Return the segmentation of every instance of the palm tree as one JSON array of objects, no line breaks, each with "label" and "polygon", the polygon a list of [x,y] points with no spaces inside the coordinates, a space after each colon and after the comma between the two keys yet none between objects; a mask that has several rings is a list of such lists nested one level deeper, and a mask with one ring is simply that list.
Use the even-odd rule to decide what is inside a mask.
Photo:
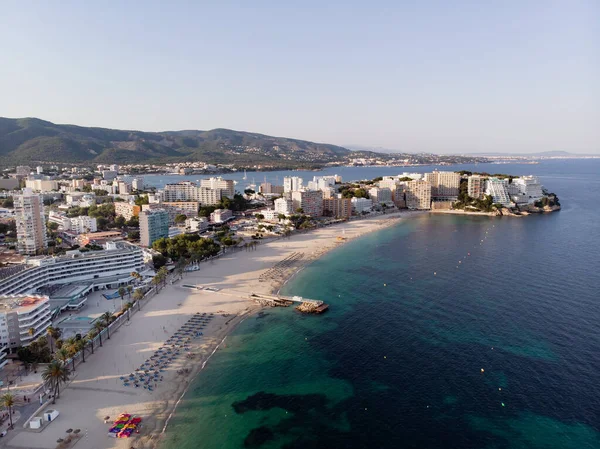
[{"label": "palm tree", "polygon": [[133,298],[135,301],[139,301],[139,300],[143,299],[144,295],[144,294],[141,289],[136,289],[133,294]]},{"label": "palm tree", "polygon": [[110,335],[109,326],[111,322],[112,316],[112,314],[108,311],[103,314],[102,314],[100,318],[105,322],[107,333],[107,338],[110,339]]},{"label": "palm tree", "polygon": [[70,372],[67,366],[63,362],[56,360],[54,360],[47,366],[45,371],[42,374],[42,378],[45,382],[49,382],[54,391],[53,400],[53,405],[57,397],[59,397],[60,391],[60,384],[68,381]]},{"label": "palm tree", "polygon": [[162,282],[163,280],[163,286],[165,286],[168,275],[168,270],[163,266],[158,271],[158,273],[161,277]]},{"label": "palm tree", "polygon": [[53,352],[53,339],[55,338],[54,336],[57,330],[57,329],[51,326],[49,326],[46,331],[46,332],[48,336],[48,340],[50,344],[50,349],[51,355]]},{"label": "palm tree", "polygon": [[97,330],[99,338],[99,342],[101,347],[103,346],[102,343],[102,331],[105,327],[103,323],[100,321],[96,321],[94,325],[95,330]]},{"label": "palm tree", "polygon": [[62,347],[56,351],[55,355],[55,359],[60,361],[64,363],[69,357],[69,352],[67,348],[66,347]]},{"label": "palm tree", "polygon": [[1,397],[1,401],[2,405],[8,409],[9,416],[10,422],[10,426],[11,430],[14,426],[13,425],[12,415],[13,413],[12,409],[15,404],[14,396],[10,393],[6,393]]},{"label": "palm tree", "polygon": [[77,343],[77,349],[81,352],[82,356],[82,363],[85,363],[85,350],[89,340],[87,336],[83,336]]},{"label": "palm tree", "polygon": [[133,290],[133,286],[132,285],[128,285],[126,288],[128,296],[131,297],[131,295]]}]

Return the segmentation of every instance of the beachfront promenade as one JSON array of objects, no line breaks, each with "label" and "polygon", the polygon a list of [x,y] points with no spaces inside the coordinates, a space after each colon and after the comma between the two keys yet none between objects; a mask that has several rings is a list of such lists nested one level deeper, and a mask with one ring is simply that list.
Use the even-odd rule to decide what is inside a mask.
[{"label": "beachfront promenade", "polygon": [[[0,442],[3,447],[28,448],[54,448],[58,438],[64,438],[66,429],[81,429],[85,436],[75,447],[95,449],[129,449],[133,442],[136,448],[153,446],[164,427],[165,422],[192,377],[200,370],[203,363],[241,318],[257,308],[257,304],[249,299],[249,293],[270,294],[284,283],[287,278],[273,279],[268,282],[260,282],[260,275],[291,255],[302,251],[310,260],[350,239],[381,228],[395,221],[396,214],[337,225],[259,245],[256,250],[227,253],[220,258],[203,264],[199,271],[185,273],[183,280],[167,285],[155,296],[147,300],[140,310],[132,315],[130,321],[123,321],[118,331],[111,333],[111,338],[103,341],[103,347],[96,349],[94,355],[86,355],[86,362],[77,366],[75,375],[54,406],[62,414],[41,433],[23,430],[21,425],[5,440]],[[202,330],[204,336],[194,341],[192,351],[199,355],[195,358],[178,357],[164,370],[164,379],[151,391],[124,385],[121,377],[129,375],[144,363],[197,312],[213,314],[215,318]],[[135,441],[114,439],[107,436],[109,425],[104,423],[104,416],[114,417],[123,412],[140,415],[144,420],[144,427]],[[183,287],[182,283],[215,288],[219,291],[197,290]],[[177,374],[186,368],[187,374]],[[294,273],[285,272],[288,277]],[[342,235],[346,240],[337,239]]]}]

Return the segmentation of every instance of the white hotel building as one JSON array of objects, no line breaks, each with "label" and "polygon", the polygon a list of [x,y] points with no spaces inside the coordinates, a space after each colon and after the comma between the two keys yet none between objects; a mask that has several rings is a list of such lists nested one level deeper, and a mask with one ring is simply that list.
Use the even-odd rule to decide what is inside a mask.
[{"label": "white hotel building", "polygon": [[76,250],[59,257],[33,257],[28,259],[25,264],[0,270],[0,295],[8,295],[32,293],[43,287],[72,283],[88,284],[90,290],[122,284],[131,281],[131,272],[144,270],[143,252],[141,248],[122,242],[107,242],[105,250],[84,252]]},{"label": "white hotel building", "polygon": [[[21,346],[26,346],[40,336],[45,334],[47,328],[51,323],[51,313],[48,296],[0,296],[0,347],[3,349],[7,348],[13,350]],[[0,356],[0,367],[6,363]],[[30,329],[33,329],[33,335],[30,335]]]}]

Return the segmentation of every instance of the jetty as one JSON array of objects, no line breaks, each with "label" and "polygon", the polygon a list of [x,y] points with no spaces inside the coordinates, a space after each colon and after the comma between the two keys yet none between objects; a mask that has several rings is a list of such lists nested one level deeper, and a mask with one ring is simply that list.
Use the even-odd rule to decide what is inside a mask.
[{"label": "jetty", "polygon": [[295,303],[299,304],[295,309],[304,313],[321,313],[328,309],[329,306],[320,300],[305,298],[298,296],[271,295],[266,294],[251,293],[249,297],[262,305],[276,307],[280,306],[287,307]]}]

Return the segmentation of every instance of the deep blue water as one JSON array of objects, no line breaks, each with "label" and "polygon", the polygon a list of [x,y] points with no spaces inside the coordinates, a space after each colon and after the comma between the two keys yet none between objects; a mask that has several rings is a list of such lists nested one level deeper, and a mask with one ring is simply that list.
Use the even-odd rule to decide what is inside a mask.
[{"label": "deep blue water", "polygon": [[600,448],[600,214],[597,207],[600,190],[600,161],[553,161],[531,166],[492,166],[501,172],[538,174],[548,189],[560,195],[563,211],[521,218],[503,218],[423,215],[347,244],[312,264],[286,285],[286,293],[326,300],[332,307],[324,316],[302,316],[289,309],[269,310],[242,323],[194,383],[168,431],[165,448],[457,448]]}]

